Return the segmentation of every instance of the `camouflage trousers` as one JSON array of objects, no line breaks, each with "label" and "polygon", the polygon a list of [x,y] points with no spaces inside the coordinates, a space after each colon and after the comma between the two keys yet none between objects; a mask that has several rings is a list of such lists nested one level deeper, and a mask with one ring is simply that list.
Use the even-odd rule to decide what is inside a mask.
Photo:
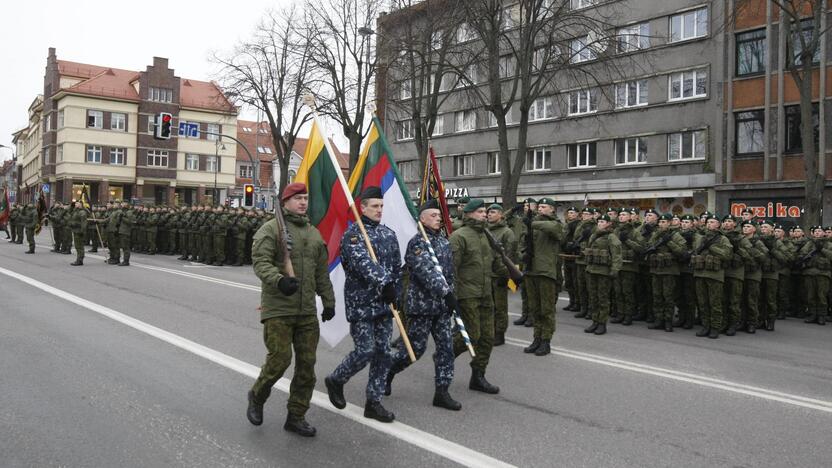
[{"label": "camouflage trousers", "polygon": [[761,285],[761,292],[760,313],[759,317],[760,321],[766,320],[771,321],[775,320],[778,314],[778,303],[779,281],[778,279],[768,278],[763,278]]},{"label": "camouflage trousers", "polygon": [[780,274],[779,276],[777,292],[777,318],[785,318],[786,315],[791,315],[791,287],[792,283],[791,279],[791,275],[786,275]]},{"label": "camouflage trousers", "polygon": [[[435,387],[446,387],[450,385],[454,376],[454,361],[451,317],[449,313],[443,313],[439,315],[411,315],[407,317],[407,333],[417,360],[424,354],[429,336],[433,336],[436,350],[433,356],[435,372]],[[410,360],[402,340],[396,340],[396,349],[389,372],[394,375],[411,365]]]},{"label": "camouflage trousers", "polygon": [[593,322],[606,324],[609,318],[611,300],[611,296],[613,289],[613,278],[606,275],[589,273],[587,282],[588,288],[588,295],[592,312],[592,318]]},{"label": "camouflage trousers", "polygon": [[246,237],[237,237],[235,240],[235,257],[236,263],[241,263],[241,264],[245,262],[245,247]]},{"label": "camouflage trousers", "polygon": [[757,325],[759,318],[759,302],[762,282],[750,279],[745,279],[743,283],[742,315],[741,319],[741,323]]},{"label": "camouflage trousers", "polygon": [[556,281],[549,277],[538,275],[528,275],[524,278],[524,282],[528,289],[527,291],[529,302],[529,310],[534,322],[534,338],[539,338],[545,340],[551,340],[556,327],[555,318],[558,294]]},{"label": "camouflage trousers", "polygon": [[217,262],[223,263],[226,262],[226,248],[227,236],[223,235],[213,234],[213,259]]},{"label": "camouflage trousers", "polygon": [[693,274],[686,272],[680,273],[677,289],[676,303],[679,314],[679,321],[686,325],[691,325],[694,323],[697,306],[697,300],[695,292],[695,284]]},{"label": "camouflage trousers", "polygon": [[792,315],[802,319],[805,315],[807,305],[806,296],[806,285],[804,279],[805,278],[803,274],[794,274],[794,271],[791,277],[792,282],[791,287],[791,297],[790,299]]},{"label": "camouflage trousers", "polygon": [[25,228],[26,238],[27,242],[30,249],[34,249],[36,244],[35,243],[35,238],[34,227],[27,227]]},{"label": "camouflage trousers", "polygon": [[[493,305],[489,297],[460,299],[458,310],[468,333],[476,355],[471,361],[471,368],[485,373],[493,346],[494,318]],[[453,350],[456,357],[468,351],[461,334],[457,331],[454,336]]]},{"label": "camouflage trousers", "polygon": [[85,233],[72,233],[74,247],[76,251],[76,260],[81,261],[84,259],[85,253]]},{"label": "camouflage trousers", "polygon": [[57,251],[62,251],[64,247],[63,242],[64,237],[63,236],[63,227],[53,225],[52,230],[53,248]]},{"label": "camouflage trousers", "polygon": [[18,243],[22,243],[24,238],[25,226],[22,224],[17,224],[15,227],[17,234],[17,241]]},{"label": "camouflage trousers", "polygon": [[573,259],[572,261],[565,261],[563,264],[564,288],[568,293],[573,300],[577,299],[577,290],[576,292],[577,284],[576,285],[577,277],[577,268],[576,264]]},{"label": "camouflage trousers", "polygon": [[266,361],[262,368],[259,376],[252,388],[255,402],[262,405],[267,400],[275,383],[281,378],[291,362],[293,348],[295,355],[295,367],[291,383],[287,408],[290,415],[296,418],[302,418],[309,408],[316,381],[314,368],[316,360],[316,351],[319,339],[319,324],[316,315],[304,315],[298,316],[278,317],[266,320],[263,325],[263,336],[267,351]]},{"label": "camouflage trousers", "polygon": [[495,311],[495,317],[494,321],[495,327],[495,335],[505,334],[508,327],[508,287],[499,287],[497,279],[492,279],[492,293]]},{"label": "camouflage trousers", "polygon": [[803,275],[805,286],[806,296],[806,300],[809,310],[809,315],[815,317],[818,315],[825,315],[827,310],[827,296],[830,285],[830,279],[822,275]]},{"label": "camouflage trousers", "polygon": [[576,264],[576,288],[577,294],[576,299],[580,306],[581,313],[591,313],[590,304],[588,293],[586,266],[585,264]]},{"label": "camouflage trousers", "polygon": [[744,280],[735,278],[725,277],[723,298],[724,302],[724,326],[738,325],[741,317],[741,308],[743,295],[743,286]]},{"label": "camouflage trousers", "polygon": [[158,250],[157,246],[158,228],[148,228],[145,232],[145,245],[149,253],[156,253]]},{"label": "camouflage trousers", "polygon": [[695,289],[699,311],[703,327],[719,331],[724,327],[723,300],[724,283],[709,278],[697,277],[695,280]]},{"label": "camouflage trousers", "polygon": [[130,257],[131,253],[131,236],[126,234],[119,234],[119,246],[121,250],[122,260],[125,262],[129,262]]},{"label": "camouflage trousers", "polygon": [[630,271],[620,271],[618,276],[616,290],[619,300],[620,309],[619,312],[623,319],[632,319],[637,307],[636,294],[636,285],[637,273]]},{"label": "camouflage trousers", "polygon": [[62,243],[63,251],[67,252],[71,252],[72,245],[73,241],[73,235],[72,230],[65,226],[62,230]]},{"label": "camouflage trousers", "polygon": [[673,321],[675,305],[676,284],[678,280],[678,275],[672,275],[653,274],[651,287],[652,297],[652,306],[655,322],[660,322],[664,323]]},{"label": "camouflage trousers", "polygon": [[392,319],[388,316],[369,320],[363,320],[350,323],[350,333],[353,339],[355,347],[346,357],[333,372],[330,377],[337,383],[343,384],[369,364],[370,366],[368,383],[366,389],[366,400],[374,402],[381,401],[386,383],[386,378],[392,362],[392,353],[390,347],[390,340],[392,333]]},{"label": "camouflage trousers", "polygon": [[106,238],[107,246],[109,254],[109,260],[119,261],[119,237],[117,232],[106,232]]},{"label": "camouflage trousers", "polygon": [[653,297],[652,287],[653,275],[649,273],[649,267],[644,266],[640,266],[640,270],[637,277],[637,284],[642,286],[643,297],[649,298],[646,300],[638,301],[637,305],[638,311],[638,315],[644,316],[644,319],[649,320],[654,318]]}]

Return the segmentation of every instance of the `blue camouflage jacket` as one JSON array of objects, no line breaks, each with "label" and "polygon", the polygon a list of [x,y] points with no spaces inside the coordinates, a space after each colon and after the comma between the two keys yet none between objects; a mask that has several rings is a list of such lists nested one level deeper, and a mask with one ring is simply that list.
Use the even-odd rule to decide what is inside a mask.
[{"label": "blue camouflage jacket", "polygon": [[346,317],[349,322],[368,320],[390,314],[390,307],[381,299],[381,289],[391,281],[395,284],[398,298],[401,290],[402,271],[399,245],[394,231],[367,218],[361,217],[379,263],[372,261],[357,223],[353,223],[342,236],[340,247],[341,260],[345,273],[345,285],[344,289]]},{"label": "blue camouflage jacket", "polygon": [[423,315],[440,315],[448,312],[443,299],[445,295],[453,290],[452,286],[454,281],[453,256],[448,239],[438,232],[434,232],[426,228],[427,234],[441,268],[442,272],[437,271],[426,242],[421,234],[417,234],[409,241],[405,256],[405,264],[410,274],[410,284],[407,292],[406,305],[407,314],[412,316]]}]

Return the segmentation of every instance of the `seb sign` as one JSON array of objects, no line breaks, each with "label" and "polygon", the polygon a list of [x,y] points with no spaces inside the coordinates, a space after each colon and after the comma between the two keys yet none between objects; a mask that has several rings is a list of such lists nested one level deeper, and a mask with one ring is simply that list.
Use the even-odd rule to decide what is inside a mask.
[{"label": "seb sign", "polygon": [[731,201],[730,210],[731,215],[739,217],[746,208],[753,210],[754,216],[758,218],[792,218],[796,219],[801,217],[801,208],[795,199],[786,199],[777,201],[757,200],[750,200],[745,202]]}]

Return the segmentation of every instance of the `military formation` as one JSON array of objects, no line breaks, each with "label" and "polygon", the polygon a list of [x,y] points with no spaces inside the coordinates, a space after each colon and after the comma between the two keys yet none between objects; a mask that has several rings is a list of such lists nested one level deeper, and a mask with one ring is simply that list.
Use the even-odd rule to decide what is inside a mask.
[{"label": "military formation", "polygon": [[27,238],[30,254],[35,252],[35,228],[40,222],[51,227],[52,252],[70,255],[74,246],[76,257],[73,267],[83,265],[85,248],[90,247],[89,252],[94,253],[100,248],[107,248],[109,255],[107,263],[112,265],[129,266],[131,252],[151,255],[179,255],[178,259],[218,266],[228,265],[239,266],[252,264],[251,249],[254,233],[273,216],[260,210],[203,205],[184,206],[180,208],[134,205],[118,199],[103,206],[96,205],[86,209],[77,201],[65,205],[56,201],[41,220],[34,205],[14,206],[10,212],[9,226],[12,242],[23,244],[23,231],[32,233]]}]

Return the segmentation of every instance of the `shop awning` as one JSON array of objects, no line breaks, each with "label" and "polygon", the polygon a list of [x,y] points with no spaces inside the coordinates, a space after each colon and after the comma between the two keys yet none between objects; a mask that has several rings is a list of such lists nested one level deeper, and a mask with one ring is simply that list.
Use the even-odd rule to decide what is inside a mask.
[{"label": "shop awning", "polygon": [[559,194],[552,197],[555,201],[583,201],[585,198],[589,200],[627,200],[631,199],[672,198],[692,197],[695,190],[653,190],[651,191],[604,192],[591,193],[581,194],[583,193]]}]

